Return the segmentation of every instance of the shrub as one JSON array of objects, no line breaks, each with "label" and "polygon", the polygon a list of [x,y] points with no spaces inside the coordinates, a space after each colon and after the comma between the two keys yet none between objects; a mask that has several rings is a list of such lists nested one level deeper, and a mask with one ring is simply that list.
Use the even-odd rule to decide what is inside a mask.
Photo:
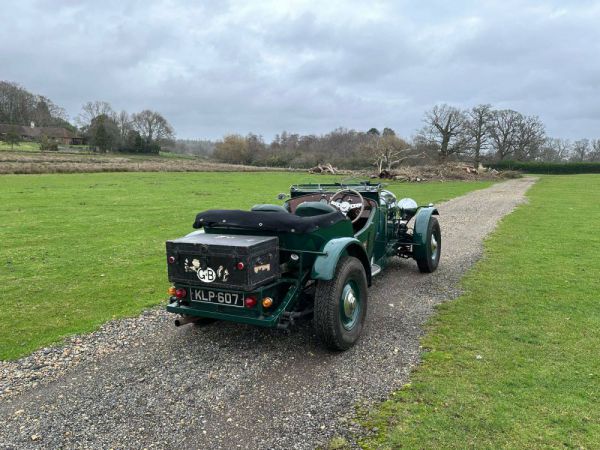
[{"label": "shrub", "polygon": [[43,151],[58,151],[58,146],[56,142],[52,141],[46,136],[45,135],[41,137],[40,144],[40,150]]}]

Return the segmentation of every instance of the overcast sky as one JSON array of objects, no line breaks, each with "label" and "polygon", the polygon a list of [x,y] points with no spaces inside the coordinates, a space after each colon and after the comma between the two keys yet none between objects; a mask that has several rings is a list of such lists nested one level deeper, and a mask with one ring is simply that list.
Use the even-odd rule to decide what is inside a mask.
[{"label": "overcast sky", "polygon": [[133,112],[148,108],[163,113],[181,138],[218,138],[227,133],[258,133],[269,139],[281,131],[322,134],[340,126],[361,130],[387,126],[410,138],[420,126],[424,111],[441,101],[465,108],[482,102],[542,117],[550,136],[600,138],[600,1],[431,1],[427,2],[381,1],[169,1],[1,1],[0,52],[0,79],[18,82],[30,91],[48,96],[74,118],[87,100],[107,100],[117,110]]}]

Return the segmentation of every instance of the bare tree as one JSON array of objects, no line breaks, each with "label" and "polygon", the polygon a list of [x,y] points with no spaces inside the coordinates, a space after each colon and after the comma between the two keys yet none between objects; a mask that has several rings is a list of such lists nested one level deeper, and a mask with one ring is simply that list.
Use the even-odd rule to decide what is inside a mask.
[{"label": "bare tree", "polygon": [[567,160],[570,152],[571,144],[568,140],[564,139],[553,138],[549,138],[545,140],[545,141],[540,150],[538,157],[539,160],[549,162],[561,162]]},{"label": "bare tree", "polygon": [[596,139],[591,141],[592,149],[588,156],[589,161],[594,162],[600,162],[600,139]]},{"label": "bare tree", "polygon": [[392,134],[381,135],[383,136],[372,135],[372,139],[363,147],[370,156],[374,164],[377,168],[378,173],[381,173],[384,169],[389,171],[404,161],[412,156],[411,147],[406,141]]},{"label": "bare tree", "polygon": [[120,138],[121,142],[125,142],[126,139],[129,133],[132,129],[131,119],[128,113],[123,109],[116,117],[115,121],[119,129]]},{"label": "bare tree", "polygon": [[544,125],[537,116],[522,116],[517,125],[514,144],[515,152],[514,150],[515,159],[520,160],[532,160],[536,159],[546,138]]},{"label": "bare tree", "polygon": [[70,127],[65,110],[55,104],[46,97],[34,94],[28,91],[15,83],[0,81],[0,123],[6,123],[16,125],[29,125],[31,121],[41,126],[65,126]]},{"label": "bare tree", "polygon": [[491,105],[487,104],[482,104],[472,108],[467,113],[467,119],[465,122],[464,131],[469,146],[473,153],[474,163],[475,167],[479,167],[481,160],[481,154],[487,147],[490,136],[490,131],[492,124],[492,119],[493,115]]},{"label": "bare tree", "polygon": [[571,151],[571,161],[578,162],[582,162],[587,160],[590,152],[590,143],[588,139],[581,139],[574,142]]},{"label": "bare tree", "polygon": [[109,102],[103,101],[89,101],[81,107],[82,109],[76,120],[79,126],[83,128],[88,128],[94,119],[100,116],[105,116],[114,119],[116,115],[111,106]]},{"label": "bare tree", "polygon": [[438,149],[438,156],[441,161],[445,161],[450,155],[461,152],[465,149],[461,147],[463,129],[466,119],[465,113],[459,109],[445,104],[434,106],[431,111],[426,112],[424,120],[425,126],[419,133],[419,138],[425,141],[436,145]]},{"label": "bare tree", "polygon": [[131,116],[132,125],[135,130],[139,132],[142,137],[149,143],[160,142],[174,137],[174,131],[172,127],[164,117],[158,112],[148,110],[144,110]]},{"label": "bare tree", "polygon": [[266,146],[264,142],[263,136],[250,133],[245,138],[247,145],[247,149],[250,156],[252,160],[257,159],[264,150],[265,152]]},{"label": "bare tree", "polygon": [[492,125],[490,129],[490,134],[494,148],[495,153],[497,158],[501,160],[505,159],[509,156],[514,154],[515,150],[515,143],[519,125],[523,118],[522,114],[513,110],[499,110],[493,112],[492,119]]}]

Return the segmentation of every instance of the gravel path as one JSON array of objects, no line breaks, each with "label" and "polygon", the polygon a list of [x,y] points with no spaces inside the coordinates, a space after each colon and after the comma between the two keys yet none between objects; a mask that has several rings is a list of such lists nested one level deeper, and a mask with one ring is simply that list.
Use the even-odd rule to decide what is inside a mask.
[{"label": "gravel path", "polygon": [[433,306],[458,295],[457,282],[482,253],[482,241],[502,217],[524,200],[524,194],[535,180],[529,178],[508,181],[450,201],[439,207],[444,244],[439,270],[431,275],[419,274],[414,261],[397,261],[375,280],[369,294],[369,315],[363,337],[355,347],[343,354],[332,354],[322,349],[313,334],[310,323],[305,323],[288,333],[226,323],[214,324],[204,328],[189,326],[174,328],[171,317],[159,310],[150,311],[137,318],[111,322],[94,334],[72,338],[64,347],[44,349],[18,361],[0,364],[0,448],[315,448],[337,435],[346,436],[351,442],[353,432],[362,431],[351,421],[355,405],[383,400],[393,390],[406,383],[411,369],[419,360],[422,324],[432,312]]}]

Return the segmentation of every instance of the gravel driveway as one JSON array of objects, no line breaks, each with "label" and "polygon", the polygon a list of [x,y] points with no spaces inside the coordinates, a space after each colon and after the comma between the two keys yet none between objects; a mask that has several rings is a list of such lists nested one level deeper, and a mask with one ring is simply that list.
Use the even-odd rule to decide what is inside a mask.
[{"label": "gravel driveway", "polygon": [[414,261],[396,261],[376,279],[369,293],[369,314],[363,337],[355,347],[344,353],[334,354],[321,349],[308,322],[287,333],[226,323],[214,324],[204,328],[189,326],[174,328],[171,317],[157,309],[137,318],[111,322],[95,333],[71,339],[64,347],[43,349],[19,361],[0,364],[0,448],[315,448],[338,434],[351,440],[351,431],[360,431],[352,420],[355,405],[383,400],[393,390],[406,383],[411,369],[419,360],[422,324],[432,312],[433,306],[458,295],[457,282],[481,255],[482,241],[502,217],[524,200],[524,194],[535,180],[529,178],[507,181],[447,202],[439,207],[444,244],[439,270],[431,275],[420,274]]}]

